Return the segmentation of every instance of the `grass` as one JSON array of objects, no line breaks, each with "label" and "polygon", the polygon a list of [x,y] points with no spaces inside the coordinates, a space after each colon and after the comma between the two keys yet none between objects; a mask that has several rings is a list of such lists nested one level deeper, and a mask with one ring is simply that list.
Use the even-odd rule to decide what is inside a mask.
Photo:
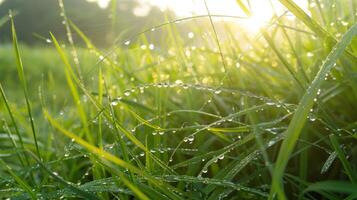
[{"label": "grass", "polygon": [[[75,46],[77,41],[69,40],[69,44],[56,40],[56,33],[50,33],[46,43],[39,47],[28,47],[18,43],[15,30],[16,19],[5,17],[0,23],[12,23],[13,44],[0,47],[0,120],[0,189],[0,198],[25,199],[256,199],[355,199],[357,195],[357,151],[356,147],[357,109],[356,65],[357,33],[355,2],[349,0],[335,1],[331,0],[315,1],[310,4],[309,15],[290,0],[279,0],[288,10],[283,16],[276,16],[255,35],[232,26],[216,23],[213,18],[224,17],[236,20],[248,20],[244,17],[211,15],[207,6],[208,15],[181,19],[166,19],[154,28],[150,27],[132,38],[117,38],[115,45],[109,50],[98,49],[76,25],[66,18],[66,30],[82,41],[86,47]],[[168,34],[160,43],[151,44],[152,37],[159,31]],[[245,13],[250,16],[249,5],[244,1],[236,1]],[[183,35],[181,24],[187,25]],[[207,26],[191,25],[199,22]],[[65,14],[65,5],[61,9]],[[112,5],[121,2],[113,1]]]}]

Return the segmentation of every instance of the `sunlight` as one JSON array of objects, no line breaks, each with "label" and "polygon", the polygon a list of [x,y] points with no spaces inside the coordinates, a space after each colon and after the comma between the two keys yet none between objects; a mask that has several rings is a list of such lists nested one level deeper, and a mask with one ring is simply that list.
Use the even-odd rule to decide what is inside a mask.
[{"label": "sunlight", "polygon": [[[248,18],[250,19],[244,20],[243,19],[242,24],[248,31],[255,32],[259,31],[259,29],[265,26],[269,21],[274,14],[274,9],[273,11],[272,7],[268,1],[265,1],[265,3],[260,2],[259,4],[253,4],[251,8],[251,13],[252,15]],[[276,4],[278,5],[273,5],[276,12],[281,13],[283,9],[280,5]]]},{"label": "sunlight", "polygon": [[[207,11],[203,0],[138,0],[142,3],[138,7],[138,9],[134,9],[134,14],[140,16],[144,15],[140,12],[144,7],[147,14],[147,5],[155,6],[159,7],[163,11],[169,9],[173,11],[180,17],[186,17],[194,15],[206,15]],[[257,32],[260,28],[266,25],[269,20],[274,14],[274,12],[279,15],[283,13],[285,9],[277,0],[268,0],[262,0],[258,1],[250,1],[250,8],[252,15],[249,19],[241,20],[238,23],[240,24],[249,31],[253,32]],[[210,10],[211,14],[227,15],[238,16],[247,16],[239,7],[235,0],[207,0],[207,3]],[[109,5],[110,0],[97,0],[100,7],[105,7]],[[307,1],[303,0],[298,2],[299,6],[303,8],[303,9],[307,7]],[[222,19],[214,19],[217,20],[224,20]],[[96,1],[94,0],[88,0],[91,1]],[[226,20],[231,20],[229,19],[223,19]]]},{"label": "sunlight", "polygon": [[[163,0],[142,0],[142,1],[159,7],[163,10],[168,8],[174,11],[177,15],[185,17],[195,15],[203,15],[208,14],[203,0],[169,0],[171,1]],[[252,16],[248,19],[238,21],[241,25],[249,31],[254,32],[258,31],[261,27],[265,25],[274,14],[272,7],[269,0],[262,0],[257,3],[257,1],[251,1],[251,8]],[[207,3],[210,10],[211,14],[216,14],[238,16],[247,16],[239,7],[235,0],[222,0],[218,1],[214,0],[207,0]],[[274,8],[277,13],[282,13],[283,7],[275,1],[273,0],[273,4]]]}]

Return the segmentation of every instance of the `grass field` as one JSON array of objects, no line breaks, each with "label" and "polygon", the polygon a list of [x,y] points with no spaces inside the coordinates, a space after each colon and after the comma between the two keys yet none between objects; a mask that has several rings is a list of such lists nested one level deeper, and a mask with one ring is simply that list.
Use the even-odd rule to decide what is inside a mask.
[{"label": "grass field", "polygon": [[[170,21],[129,39],[120,38],[111,50],[97,49],[80,29],[69,21],[65,24],[85,45],[80,47],[65,41],[57,41],[55,33],[51,33],[41,46],[27,46],[18,42],[16,35],[16,17],[6,23],[12,23],[13,43],[0,45],[0,146],[0,199],[251,199],[357,199],[357,23],[357,3],[352,0],[336,0],[311,1],[309,16],[291,0],[278,0],[288,9],[284,15],[274,17],[256,35],[230,26],[216,26],[212,16],[179,20],[180,24]],[[178,30],[178,26],[196,20],[208,25],[203,27],[194,26],[184,34]],[[158,43],[151,43],[150,33],[161,32],[167,35]],[[245,10],[244,1],[239,5]]]}]

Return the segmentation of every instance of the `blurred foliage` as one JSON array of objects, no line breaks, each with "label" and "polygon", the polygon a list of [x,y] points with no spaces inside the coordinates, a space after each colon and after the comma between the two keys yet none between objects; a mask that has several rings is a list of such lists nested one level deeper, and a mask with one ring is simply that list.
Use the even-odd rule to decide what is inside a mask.
[{"label": "blurred foliage", "polygon": [[[116,8],[116,15],[114,23],[111,16],[112,10],[111,5],[105,9],[100,8],[95,2],[89,2],[85,0],[64,0],[65,11],[68,18],[78,25],[81,30],[86,33],[87,36],[93,40],[94,44],[101,46],[106,46],[113,43],[118,36],[114,33],[120,33],[120,37],[126,37],[140,32],[143,28],[152,26],[160,21],[164,18],[163,14],[158,8],[152,7],[147,16],[138,17],[133,14],[133,9],[138,6],[138,0],[123,0],[117,1]],[[17,13],[15,20],[19,40],[28,44],[35,44],[42,41],[41,38],[48,38],[50,31],[56,34],[57,37],[62,40],[66,38],[66,32],[65,27],[62,22],[64,17],[60,15],[60,10],[58,0],[5,0],[0,6],[0,17],[6,16],[10,9]],[[0,29],[0,41],[11,41],[10,24],[6,23]]]}]

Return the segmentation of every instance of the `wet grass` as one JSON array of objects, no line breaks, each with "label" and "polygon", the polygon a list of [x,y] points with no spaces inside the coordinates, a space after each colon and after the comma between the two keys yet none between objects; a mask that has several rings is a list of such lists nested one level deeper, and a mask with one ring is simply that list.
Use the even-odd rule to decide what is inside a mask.
[{"label": "wet grass", "polygon": [[[250,199],[357,199],[357,151],[356,147],[357,109],[357,57],[357,25],[354,25],[357,14],[354,1],[315,1],[310,4],[309,16],[290,0],[279,0],[288,10],[281,16],[275,16],[257,35],[218,24],[212,19],[223,17],[246,21],[245,17],[208,15],[181,19],[169,19],[130,38],[118,38],[111,50],[103,50],[94,46],[89,38],[63,14],[69,36],[76,35],[87,47],[77,47],[75,41],[57,41],[55,32],[49,35],[46,46],[41,48],[26,47],[18,43],[16,35],[16,17],[12,28],[13,44],[0,48],[1,65],[0,106],[1,125],[0,132],[0,198],[25,199]],[[182,35],[179,25],[188,21],[208,24],[202,27],[193,26]],[[158,32],[166,33],[159,43],[151,43],[152,35]],[[244,1],[237,1],[246,14],[250,10]],[[0,22],[7,23],[10,18],[5,17]]]}]

